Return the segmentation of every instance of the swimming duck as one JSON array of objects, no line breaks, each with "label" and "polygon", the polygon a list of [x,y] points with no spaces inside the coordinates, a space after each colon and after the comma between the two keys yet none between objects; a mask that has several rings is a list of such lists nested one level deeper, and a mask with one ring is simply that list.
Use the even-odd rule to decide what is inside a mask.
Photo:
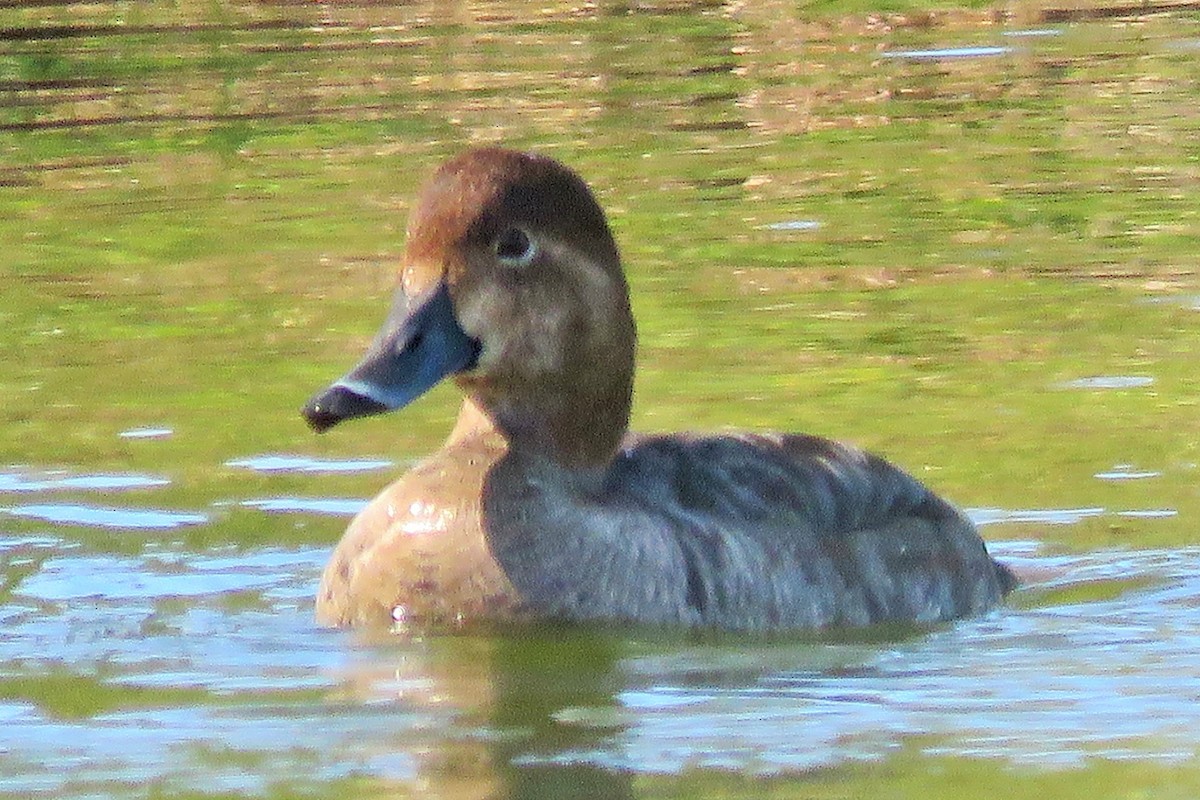
[{"label": "swimming duck", "polygon": [[442,165],[420,192],[410,218],[395,299],[384,323],[361,363],[307,403],[302,414],[321,432],[343,420],[401,408],[449,376],[466,395],[456,423],[443,447],[384,490],[352,521],[323,573],[316,603],[318,622],[334,626],[524,618],[615,621],[746,630],[817,629],[887,622],[930,623],[981,613],[996,604],[1016,584],[1011,572],[991,558],[972,523],[957,509],[887,461],[845,444],[803,434],[629,435],[636,333],[618,250],[597,200],[577,173],[549,157],[490,147],[468,151]]}]

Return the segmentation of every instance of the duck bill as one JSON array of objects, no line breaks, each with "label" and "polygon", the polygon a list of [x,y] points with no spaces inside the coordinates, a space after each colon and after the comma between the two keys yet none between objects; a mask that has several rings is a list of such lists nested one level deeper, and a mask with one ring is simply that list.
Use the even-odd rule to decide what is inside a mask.
[{"label": "duck bill", "polygon": [[432,288],[413,299],[398,290],[388,317],[363,359],[353,370],[311,399],[300,412],[315,431],[323,432],[343,420],[377,414],[403,407],[427,391],[448,375],[473,368],[479,355],[479,342],[468,335],[457,321],[448,288],[443,280]]}]

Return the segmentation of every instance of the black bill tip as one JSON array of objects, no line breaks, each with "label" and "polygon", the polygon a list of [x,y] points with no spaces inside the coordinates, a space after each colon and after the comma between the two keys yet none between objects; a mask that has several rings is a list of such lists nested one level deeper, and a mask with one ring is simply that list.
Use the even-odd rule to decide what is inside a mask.
[{"label": "black bill tip", "polygon": [[314,432],[322,433],[343,420],[380,413],[390,410],[387,406],[342,385],[335,384],[312,398],[300,412]]}]

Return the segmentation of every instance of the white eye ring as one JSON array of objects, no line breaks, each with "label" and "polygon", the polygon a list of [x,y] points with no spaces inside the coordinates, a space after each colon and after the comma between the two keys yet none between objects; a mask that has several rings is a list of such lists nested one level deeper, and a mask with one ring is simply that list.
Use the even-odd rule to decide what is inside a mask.
[{"label": "white eye ring", "polygon": [[503,231],[495,240],[493,248],[498,260],[505,266],[524,267],[531,263],[538,253],[538,248],[534,240],[523,228],[512,226]]}]

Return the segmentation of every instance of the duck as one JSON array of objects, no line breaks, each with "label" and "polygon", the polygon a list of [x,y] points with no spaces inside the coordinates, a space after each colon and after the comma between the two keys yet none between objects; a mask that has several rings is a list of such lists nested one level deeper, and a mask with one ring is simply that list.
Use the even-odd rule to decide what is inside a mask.
[{"label": "duck", "polygon": [[496,147],[467,150],[441,165],[420,189],[410,213],[395,293],[383,324],[357,366],[310,399],[301,413],[313,430],[322,433],[342,421],[401,409],[447,378],[465,395],[458,417],[442,448],[418,463],[366,505],[351,522],[322,573],[315,604],[316,621],[325,626],[432,626],[529,620],[745,631],[818,631],[885,624],[926,625],[987,613],[1016,586],[1015,574],[992,558],[975,527],[963,512],[892,463],[848,444],[804,433],[635,434],[629,432],[637,336],[621,255],[594,192],[576,172],[549,156]]}]

